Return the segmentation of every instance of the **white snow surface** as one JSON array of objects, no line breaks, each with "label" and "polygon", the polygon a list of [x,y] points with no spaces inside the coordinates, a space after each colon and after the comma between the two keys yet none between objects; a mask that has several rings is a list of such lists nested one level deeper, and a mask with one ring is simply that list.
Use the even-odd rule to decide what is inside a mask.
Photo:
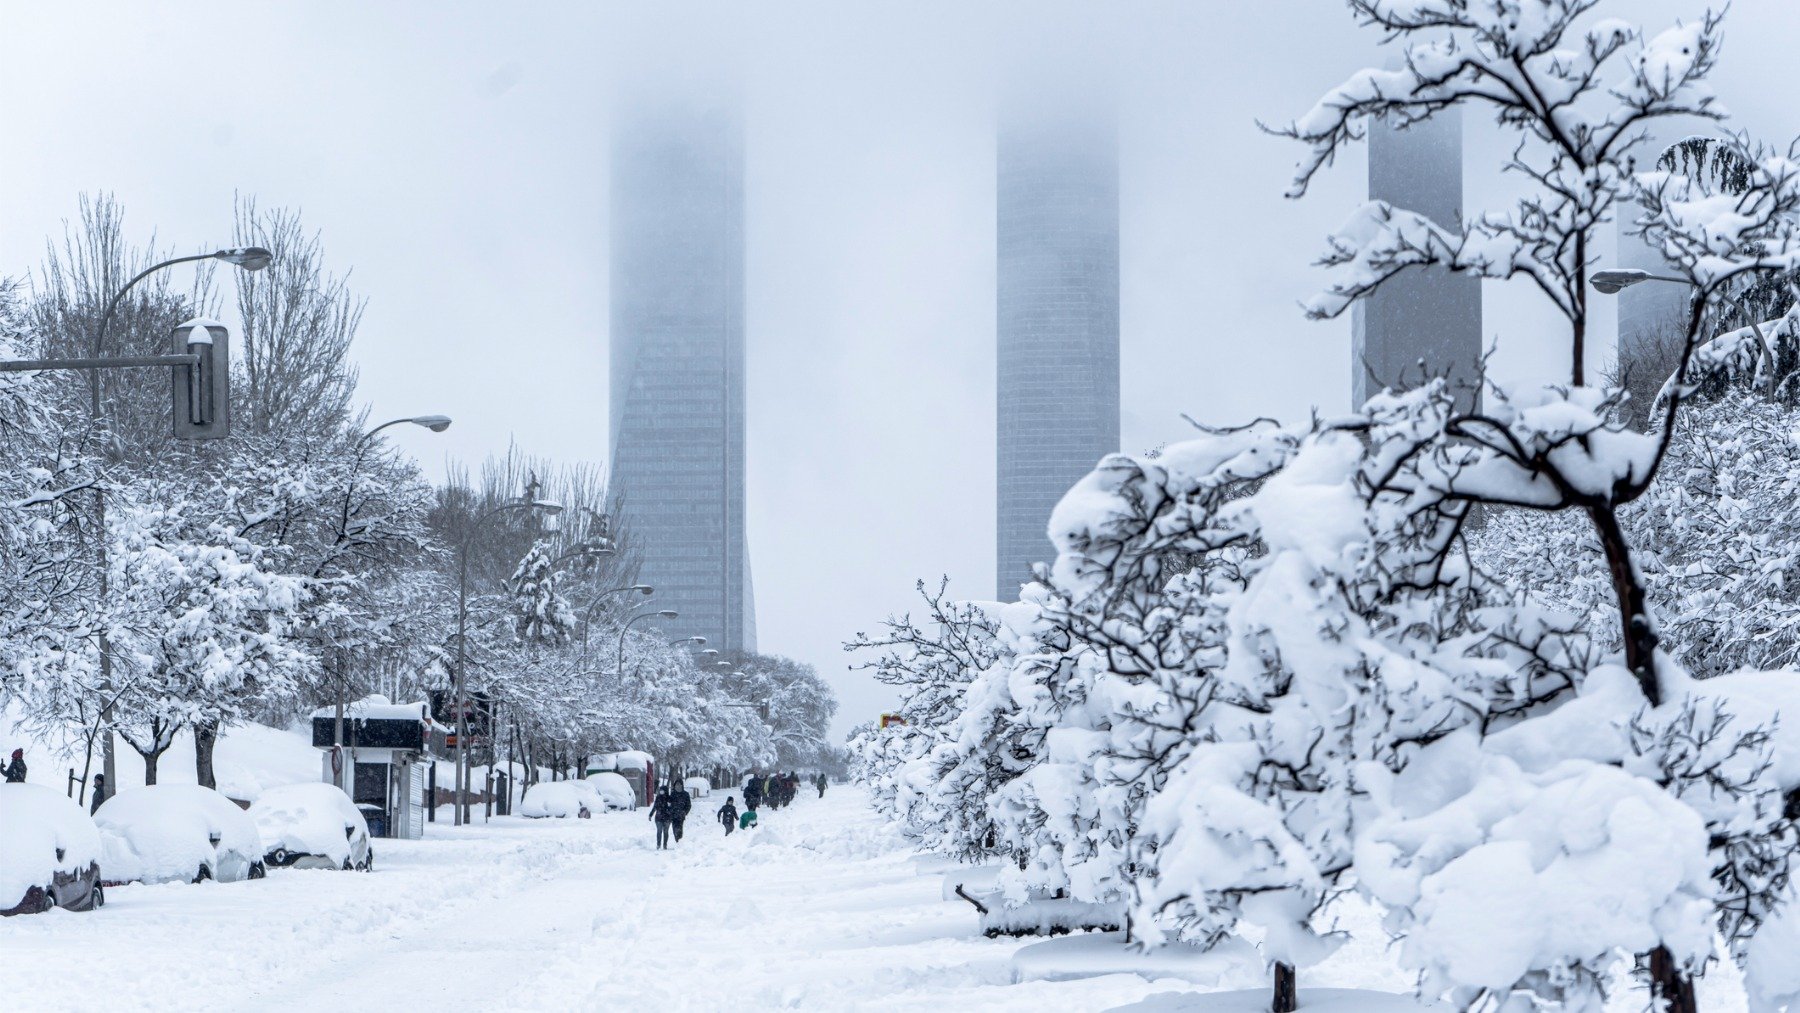
[{"label": "white snow surface", "polygon": [[[310,732],[290,731],[253,723],[227,725],[220,733],[214,749],[214,774],[218,790],[230,798],[253,801],[267,788],[320,778],[321,769],[320,751],[311,745]],[[84,766],[84,750],[73,732],[61,737],[28,736],[18,724],[19,715],[15,710],[0,711],[0,742],[25,749],[29,770],[28,780],[64,793],[69,767],[79,776]],[[196,783],[193,737],[181,731],[159,761],[158,783]],[[116,748],[117,791],[144,785],[143,760],[121,739]],[[101,752],[97,745],[92,758],[91,772],[101,771]]]},{"label": "white snow surface", "polygon": [[[392,703],[385,695],[373,694],[346,705],[345,716],[347,720],[407,720],[424,721],[428,713],[428,704],[424,701],[401,704]],[[315,718],[334,718],[336,713],[335,707],[328,706],[313,711],[311,716]]]},{"label": "white snow surface", "polygon": [[[57,872],[77,873],[99,860],[102,848],[100,836],[88,814],[61,793],[37,784],[0,783],[0,909],[16,906],[31,886],[50,886]],[[22,990],[0,990],[0,995],[25,995]],[[59,848],[63,850],[60,861],[56,855]]]},{"label": "white snow surface", "polygon": [[[855,787],[846,786],[765,815],[762,827],[730,835],[695,823],[677,848],[658,853],[643,814],[609,813],[585,821],[500,818],[456,829],[445,806],[423,841],[383,840],[379,870],[369,875],[271,869],[267,879],[208,889],[170,885],[118,887],[98,913],[61,912],[0,920],[0,994],[17,995],[45,979],[58,987],[30,992],[41,1010],[255,1009],[632,1010],[1017,1011],[1099,1011],[1156,998],[1146,1009],[1266,1010],[1267,972],[1259,965],[1220,979],[1217,993],[1178,978],[1115,973],[1066,980],[1013,982],[1013,956],[1039,940],[982,938],[972,906],[940,896],[947,863],[916,856]],[[1303,1008],[1316,1013],[1398,1013],[1407,1002],[1331,990],[1403,993],[1410,987],[1372,910],[1352,897],[1335,914],[1353,940],[1301,977]],[[1746,1007],[1736,983],[1712,974],[1700,981],[1700,1005],[1710,1013],[1737,1013]],[[1609,1002],[1610,1013],[1639,1013],[1646,997],[1620,983]],[[101,954],[107,973],[92,973]]]},{"label": "white snow surface", "polygon": [[268,790],[249,809],[267,852],[280,847],[290,852],[329,856],[334,864],[341,865],[351,857],[352,845],[346,834],[347,825],[360,831],[355,836],[367,836],[366,820],[347,795],[335,785],[321,781],[288,785]]},{"label": "white snow surface", "polygon": [[93,816],[102,838],[101,878],[107,882],[190,882],[203,865],[215,879],[226,881],[245,877],[264,853],[255,820],[221,793],[198,785],[163,784],[126,790],[108,799]]}]

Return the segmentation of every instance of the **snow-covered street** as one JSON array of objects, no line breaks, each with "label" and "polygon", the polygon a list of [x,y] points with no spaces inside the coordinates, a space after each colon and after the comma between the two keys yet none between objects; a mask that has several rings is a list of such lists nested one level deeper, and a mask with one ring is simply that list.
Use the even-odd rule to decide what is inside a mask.
[{"label": "snow-covered street", "polygon": [[680,849],[658,854],[644,813],[614,813],[587,821],[499,819],[459,831],[440,820],[422,841],[380,841],[374,874],[280,870],[260,882],[115,887],[99,911],[0,920],[0,990],[11,1010],[431,1008],[435,1009],[1043,1009],[1099,1009],[1169,988],[1121,976],[1087,982],[1011,984],[1010,956],[1022,943],[977,936],[972,909],[940,900],[939,876],[921,874],[910,852],[870,813],[859,790],[838,788],[767,816],[763,827],[727,838],[706,817],[722,798],[700,799]]}]

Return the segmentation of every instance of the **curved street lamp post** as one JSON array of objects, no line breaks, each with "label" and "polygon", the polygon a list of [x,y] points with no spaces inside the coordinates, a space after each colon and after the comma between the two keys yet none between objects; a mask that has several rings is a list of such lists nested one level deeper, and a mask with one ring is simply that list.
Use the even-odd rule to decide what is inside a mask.
[{"label": "curved street lamp post", "polygon": [[456,803],[454,825],[460,826],[469,822],[468,709],[466,678],[466,634],[468,603],[468,556],[472,541],[488,521],[500,514],[516,510],[534,510],[553,517],[564,509],[560,504],[549,501],[532,499],[498,505],[478,516],[459,542],[459,587],[455,690],[457,705],[457,754]]},{"label": "curved street lamp post", "polygon": [[[99,425],[101,398],[101,372],[107,326],[122,298],[138,283],[155,272],[183,263],[212,259],[230,263],[249,272],[260,271],[274,261],[273,254],[260,246],[218,250],[212,253],[173,258],[154,264],[135,275],[109,299],[90,345],[91,356],[89,424],[90,437]],[[96,546],[99,600],[103,603],[109,595],[104,492],[97,486],[95,490],[96,508]],[[102,712],[108,725],[103,744],[103,772],[108,796],[117,791],[114,737],[110,725],[113,704],[107,703]],[[102,625],[97,641],[102,685],[111,686],[111,663],[110,646]]]}]

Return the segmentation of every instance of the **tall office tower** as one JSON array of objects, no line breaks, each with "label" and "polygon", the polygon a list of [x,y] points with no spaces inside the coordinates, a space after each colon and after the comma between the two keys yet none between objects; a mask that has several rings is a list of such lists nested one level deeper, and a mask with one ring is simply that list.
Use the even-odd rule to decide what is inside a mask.
[{"label": "tall office tower", "polygon": [[624,525],[643,558],[640,580],[655,587],[655,605],[680,612],[679,619],[657,621],[669,636],[704,635],[712,646],[724,650],[755,650],[754,616],[745,532],[745,251],[744,150],[740,107],[734,103],[665,105],[636,109],[618,122],[612,141],[611,228],[611,385],[612,481]]},{"label": "tall office tower", "polygon": [[[1418,386],[1426,377],[1447,376],[1461,404],[1472,406],[1478,398],[1479,364],[1483,352],[1481,283],[1478,278],[1454,275],[1439,268],[1404,270],[1372,296],[1353,305],[1352,397],[1355,408],[1383,389]],[[1458,110],[1448,109],[1402,131],[1378,120],[1368,125],[1368,199],[1386,201],[1394,207],[1419,212],[1446,228],[1459,227],[1462,221],[1462,134]]]},{"label": "tall office tower", "polygon": [[1065,493],[1105,455],[1119,450],[1119,204],[1117,130],[1111,110],[1085,109],[1081,104],[1046,102],[1009,107],[1002,114],[997,141],[997,598],[1016,600],[1021,583],[1031,579],[1031,564],[1055,558],[1047,533],[1051,511]]}]

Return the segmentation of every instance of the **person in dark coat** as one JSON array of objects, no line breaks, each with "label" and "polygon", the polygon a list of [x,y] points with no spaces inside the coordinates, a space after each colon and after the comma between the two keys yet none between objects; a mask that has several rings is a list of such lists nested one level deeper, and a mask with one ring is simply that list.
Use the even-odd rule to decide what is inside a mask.
[{"label": "person in dark coat", "polygon": [[827,776],[822,772],[817,775],[815,782],[818,793],[818,797],[822,799],[829,782]]},{"label": "person in dark coat", "polygon": [[22,783],[26,780],[27,766],[24,760],[22,748],[15,748],[11,754],[11,758],[4,771],[4,778],[6,783]]},{"label": "person in dark coat", "polygon": [[673,835],[676,842],[682,841],[685,821],[692,809],[692,796],[683,784],[677,783],[671,796],[672,801]]},{"label": "person in dark coat", "polygon": [[658,850],[668,848],[671,825],[673,818],[674,804],[667,786],[659,790],[651,807],[650,818],[655,822],[657,846]]},{"label": "person in dark coat", "polygon": [[93,788],[90,809],[90,814],[95,813],[105,800],[105,791],[106,781],[103,773],[95,773],[93,779]]},{"label": "person in dark coat", "polygon": [[763,800],[762,783],[760,778],[753,776],[746,781],[743,791],[745,798],[745,806],[747,811],[755,811],[761,804]]},{"label": "person in dark coat", "polygon": [[733,797],[728,796],[727,800],[717,813],[717,820],[723,824],[726,837],[730,835],[737,826],[738,814]]}]

